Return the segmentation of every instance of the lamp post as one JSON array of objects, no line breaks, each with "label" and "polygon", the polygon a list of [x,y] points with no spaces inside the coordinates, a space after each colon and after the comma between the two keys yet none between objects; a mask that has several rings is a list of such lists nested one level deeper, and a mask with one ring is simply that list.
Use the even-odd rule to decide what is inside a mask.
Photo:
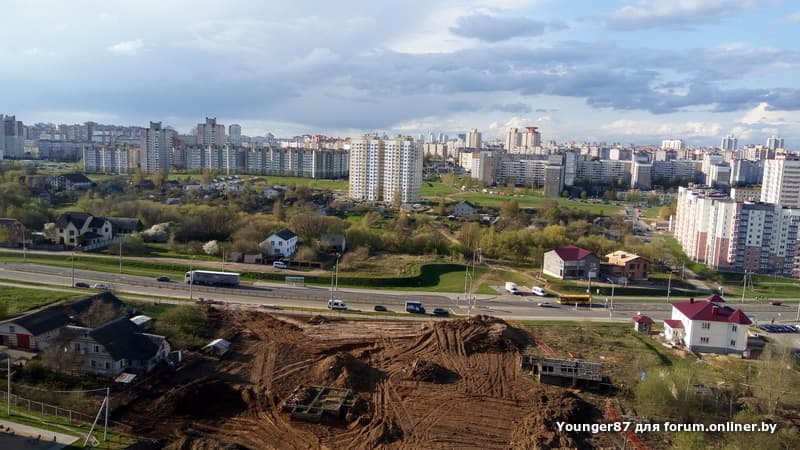
[{"label": "lamp post", "polygon": [[72,285],[74,288],[75,284],[75,254],[74,249],[71,254],[72,270]]},{"label": "lamp post", "polygon": [[193,279],[192,264],[194,257],[195,256],[191,256],[190,258],[189,267],[189,291],[190,301],[193,301]]},{"label": "lamp post", "polygon": [[119,247],[119,273],[122,274],[123,270],[122,268],[123,264],[122,258],[123,244],[124,236],[125,235],[121,234],[119,240],[120,238]]},{"label": "lamp post", "polygon": [[670,270],[669,274],[667,292],[667,303],[669,303],[671,291],[671,284],[672,270]]},{"label": "lamp post", "polygon": [[27,252],[26,243],[25,230],[23,227],[22,234],[23,252],[23,256],[24,262],[27,262]]},{"label": "lamp post", "polygon": [[613,314],[614,307],[613,304],[614,299],[615,289],[616,284],[609,278],[607,278],[607,281],[611,283],[612,285],[611,301],[610,310],[610,315]]}]

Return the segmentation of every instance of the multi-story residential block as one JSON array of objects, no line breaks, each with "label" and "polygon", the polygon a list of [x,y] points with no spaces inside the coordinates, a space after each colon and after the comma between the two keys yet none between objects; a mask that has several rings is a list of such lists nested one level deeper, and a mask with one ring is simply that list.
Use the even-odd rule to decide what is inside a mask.
[{"label": "multi-story residential block", "polygon": [[634,161],[632,166],[631,181],[631,187],[635,189],[646,190],[650,190],[652,187],[652,164]]},{"label": "multi-story residential block", "polygon": [[228,134],[228,141],[231,145],[238,146],[242,144],[242,134],[241,125],[237,124],[231,124],[228,128],[229,133]]},{"label": "multi-story residential block", "polygon": [[794,208],[800,208],[800,158],[787,155],[778,155],[772,160],[768,160],[764,161],[764,171],[761,196],[761,201],[767,203],[774,203],[782,206]]},{"label": "multi-story residential block", "polygon": [[766,140],[766,145],[769,150],[776,151],[777,149],[784,148],[784,139],[777,135],[774,135]]},{"label": "multi-story residential block", "polygon": [[375,136],[365,136],[351,142],[350,163],[350,197],[360,200],[393,202],[398,201],[404,203],[415,202],[420,199],[421,192],[423,156],[421,147],[411,137],[397,137],[393,139],[382,139]]},{"label": "multi-story residential block", "polygon": [[735,157],[730,161],[730,183],[732,186],[753,185],[761,184],[763,180],[764,166],[763,161],[759,160],[753,161]]},{"label": "multi-story residential block", "polygon": [[143,130],[141,137],[140,150],[140,168],[145,173],[153,173],[159,171],[165,174],[169,172],[172,165],[173,140],[176,133],[172,129],[162,128],[161,122],[150,122],[150,127]]},{"label": "multi-story residential block", "polygon": [[24,155],[24,125],[21,121],[17,121],[15,116],[5,116],[0,113],[0,161],[7,157],[16,158],[22,158]]},{"label": "multi-story residential block", "polygon": [[198,124],[196,128],[196,141],[197,145],[206,146],[211,145],[222,146],[226,144],[225,133],[225,125],[217,124],[216,118],[206,118],[205,123]]},{"label": "multi-story residential block", "polygon": [[89,173],[120,174],[126,174],[131,172],[131,164],[132,160],[131,155],[135,150],[128,146],[112,145],[83,145],[83,160],[84,172]]},{"label": "multi-story residential block", "polygon": [[228,174],[234,174],[244,172],[244,165],[238,162],[237,148],[227,145],[220,146],[218,145],[193,145],[186,148],[186,168],[189,170],[207,170],[219,171]]},{"label": "multi-story residential block", "polygon": [[589,161],[583,161],[579,162],[579,169],[577,178],[592,184],[610,184],[615,181],[619,181],[628,184],[631,178],[631,171],[632,161],[594,160]]},{"label": "multi-story residential block", "polygon": [[666,140],[662,140],[661,149],[674,150],[680,150],[685,148],[685,142],[681,139],[670,139]]},{"label": "multi-story residential block", "polygon": [[476,128],[472,128],[467,134],[465,143],[466,147],[471,148],[481,148],[482,142],[481,137],[481,133]]},{"label": "multi-story residential block", "polygon": [[725,151],[736,150],[737,146],[737,140],[733,135],[729,135],[722,139],[721,142],[720,148]]},{"label": "multi-story residential block", "polygon": [[277,148],[248,149],[244,155],[245,167],[245,172],[251,174],[294,176],[319,179],[333,179],[346,178],[349,173],[349,161],[350,153],[342,149]]}]

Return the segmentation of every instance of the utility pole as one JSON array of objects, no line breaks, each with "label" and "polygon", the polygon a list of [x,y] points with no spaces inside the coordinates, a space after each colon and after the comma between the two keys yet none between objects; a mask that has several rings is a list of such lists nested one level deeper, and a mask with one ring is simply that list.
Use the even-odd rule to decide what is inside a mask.
[{"label": "utility pole", "polygon": [[123,270],[122,267],[123,266],[122,257],[123,245],[124,235],[120,234],[119,251],[119,272],[121,275]]},{"label": "utility pole", "polygon": [[745,269],[743,280],[743,286],[741,303],[743,304],[745,299],[745,294],[747,283],[747,270]]},{"label": "utility pole", "polygon": [[74,287],[75,285],[75,254],[74,249],[71,254],[72,256],[72,285],[70,286]]},{"label": "utility pole", "polygon": [[190,301],[193,301],[193,278],[194,278],[192,269],[193,255],[190,259],[189,266],[189,289]]},{"label": "utility pole", "polygon": [[667,302],[668,304],[670,300],[671,288],[671,284],[672,270],[670,270],[668,281],[667,294]]},{"label": "utility pole", "polygon": [[103,440],[106,441],[107,437],[108,420],[110,403],[110,389],[108,386],[106,389],[106,393],[105,424],[104,429]]},{"label": "utility pole", "polygon": [[7,365],[8,363],[7,370],[7,414],[10,418],[11,391],[11,356],[7,354]]},{"label": "utility pole", "polygon": [[24,262],[27,262],[27,257],[25,233],[25,229],[22,230],[23,244],[23,256]]}]

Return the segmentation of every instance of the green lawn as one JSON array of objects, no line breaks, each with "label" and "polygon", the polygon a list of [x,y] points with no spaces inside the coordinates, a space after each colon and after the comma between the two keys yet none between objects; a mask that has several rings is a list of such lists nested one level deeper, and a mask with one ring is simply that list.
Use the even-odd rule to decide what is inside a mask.
[{"label": "green lawn", "polygon": [[[25,288],[4,286],[0,286],[0,305],[7,306],[7,316],[16,314],[62,301],[66,301],[75,300],[86,297],[87,293],[69,293],[31,288]],[[1,319],[6,317],[0,317]]]},{"label": "green lawn", "polygon": [[[488,193],[467,191],[463,192],[457,192],[446,196],[452,201],[468,201],[478,206],[497,208],[502,204],[511,200],[515,200],[519,203],[520,207],[527,208],[541,208],[547,200],[555,200],[561,208],[585,211],[595,215],[603,215],[610,216],[619,212],[623,207],[619,205],[599,203],[593,203],[578,201],[571,201],[567,199],[559,198],[549,198],[538,196],[522,194],[506,195],[502,196]],[[434,201],[438,200],[438,196],[434,196],[427,199]],[[503,192],[502,188],[497,188],[498,191]]]},{"label": "green lawn", "polygon": [[[6,418],[12,422],[35,427],[60,433],[74,436],[79,438],[76,442],[64,448],[69,449],[82,449],[84,440],[92,425],[75,422],[70,422],[64,418],[47,415],[12,406],[11,411],[11,418],[5,414],[6,408],[3,406],[3,413],[0,418]],[[103,427],[101,426],[96,426],[93,434],[100,444],[92,448],[109,450],[124,449],[129,447],[137,441],[119,433],[112,428],[108,430],[107,440],[103,441]]]}]

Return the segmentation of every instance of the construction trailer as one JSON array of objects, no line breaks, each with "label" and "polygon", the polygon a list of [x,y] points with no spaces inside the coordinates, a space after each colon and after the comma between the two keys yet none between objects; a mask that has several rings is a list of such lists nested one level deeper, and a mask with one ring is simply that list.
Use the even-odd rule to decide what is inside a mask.
[{"label": "construction trailer", "polygon": [[521,355],[521,363],[523,370],[530,370],[532,374],[540,383],[593,389],[612,386],[609,377],[603,375],[602,364],[579,359],[565,359],[538,357],[527,355]]}]

